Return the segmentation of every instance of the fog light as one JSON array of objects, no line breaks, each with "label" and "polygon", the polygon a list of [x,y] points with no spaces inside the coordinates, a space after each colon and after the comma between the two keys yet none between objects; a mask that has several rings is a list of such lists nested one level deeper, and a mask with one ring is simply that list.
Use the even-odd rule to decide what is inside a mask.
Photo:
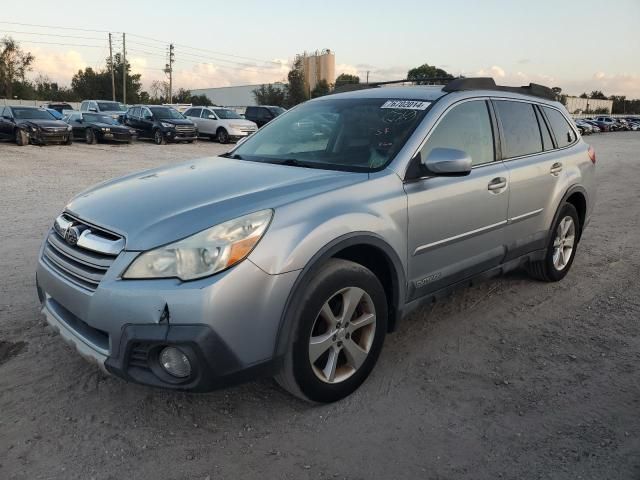
[{"label": "fog light", "polygon": [[169,346],[164,348],[161,352],[159,357],[160,363],[164,370],[171,375],[178,378],[183,378],[188,377],[191,373],[191,366],[188,358],[182,351],[177,348]]}]

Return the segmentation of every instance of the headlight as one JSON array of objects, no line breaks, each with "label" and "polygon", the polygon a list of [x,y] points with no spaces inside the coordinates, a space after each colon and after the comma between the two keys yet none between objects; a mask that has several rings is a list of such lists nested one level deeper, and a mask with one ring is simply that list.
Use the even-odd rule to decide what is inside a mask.
[{"label": "headlight", "polygon": [[141,279],[177,277],[183,280],[192,280],[208,276],[226,269],[245,259],[263,236],[273,216],[273,211],[269,209],[257,212],[225,222],[169,245],[143,253],[136,258],[126,271],[122,278],[131,279]]},{"label": "headlight", "polygon": [[100,129],[104,132],[110,132],[110,128],[104,127],[103,127]]},{"label": "headlight", "polygon": [[36,132],[40,130],[40,127],[34,125],[30,125],[29,128],[31,131]]},{"label": "headlight", "polygon": [[71,125],[67,125],[67,131],[71,131],[72,130],[72,126]]},{"label": "headlight", "polygon": [[161,125],[166,128],[175,128],[175,125],[170,123],[162,122],[161,121]]}]

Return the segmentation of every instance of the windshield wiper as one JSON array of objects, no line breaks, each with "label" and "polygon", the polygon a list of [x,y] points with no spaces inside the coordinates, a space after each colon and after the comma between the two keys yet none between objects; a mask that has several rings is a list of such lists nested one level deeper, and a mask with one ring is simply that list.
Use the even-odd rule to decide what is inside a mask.
[{"label": "windshield wiper", "polygon": [[243,160],[244,159],[241,155],[237,154],[231,154],[230,152],[226,152],[226,153],[219,155],[221,157],[235,159]]},{"label": "windshield wiper", "polygon": [[314,168],[323,169],[327,166],[315,163],[302,161],[293,158],[288,158],[286,159],[271,159],[265,160],[265,163],[273,163],[281,165],[293,166],[307,168]]}]

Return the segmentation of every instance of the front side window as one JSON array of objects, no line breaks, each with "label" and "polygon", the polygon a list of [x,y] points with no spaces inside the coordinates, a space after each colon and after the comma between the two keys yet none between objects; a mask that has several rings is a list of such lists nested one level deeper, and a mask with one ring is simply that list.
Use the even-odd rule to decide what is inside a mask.
[{"label": "front side window", "polygon": [[475,100],[460,104],[452,108],[434,128],[421,152],[421,158],[426,159],[434,148],[447,148],[461,150],[467,153],[471,157],[473,166],[493,162],[495,158],[494,152],[493,133],[487,103],[483,100]]},{"label": "front side window", "polygon": [[551,128],[553,132],[559,148],[562,148],[572,144],[577,140],[577,135],[560,111],[547,107],[543,107],[546,115],[549,120]]},{"label": "front side window", "polygon": [[401,149],[425,115],[430,102],[418,101],[393,102],[421,106],[415,110],[411,106],[390,107],[387,98],[327,99],[305,103],[277,118],[267,128],[259,130],[233,151],[231,156],[242,159],[275,163],[284,163],[330,169],[356,171],[370,171],[380,169],[387,165]]},{"label": "front side window", "polygon": [[530,103],[511,101],[501,101],[495,101],[496,110],[499,116],[502,127],[504,145],[502,147],[503,158],[511,158],[538,153],[542,151],[542,141],[539,126],[534,111],[534,106]]}]

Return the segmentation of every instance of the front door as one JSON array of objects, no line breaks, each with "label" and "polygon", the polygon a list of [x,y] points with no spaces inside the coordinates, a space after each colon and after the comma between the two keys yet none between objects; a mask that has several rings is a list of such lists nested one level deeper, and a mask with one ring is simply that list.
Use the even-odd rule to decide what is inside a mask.
[{"label": "front door", "polygon": [[508,171],[502,162],[496,159],[494,134],[495,130],[488,102],[484,100],[474,99],[455,104],[444,114],[433,128],[420,152],[421,158],[426,158],[434,148],[452,148],[464,151],[472,157],[473,167],[468,176],[456,177],[429,176],[404,183],[408,200],[408,266],[410,282],[410,294],[413,299],[460,281],[500,264],[506,252],[504,231],[507,221],[509,178]]}]

